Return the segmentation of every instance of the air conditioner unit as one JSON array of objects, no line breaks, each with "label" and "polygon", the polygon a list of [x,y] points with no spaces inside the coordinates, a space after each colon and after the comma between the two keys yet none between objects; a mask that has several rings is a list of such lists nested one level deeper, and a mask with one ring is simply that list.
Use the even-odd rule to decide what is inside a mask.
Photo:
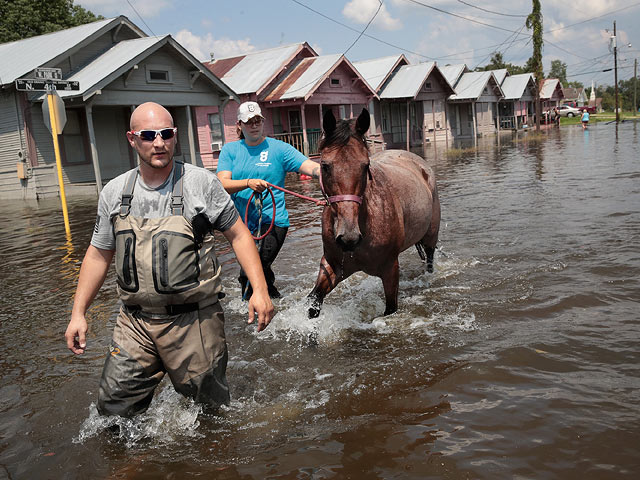
[{"label": "air conditioner unit", "polygon": [[213,152],[220,151],[222,147],[222,143],[220,142],[212,142],[211,145],[211,149]]}]

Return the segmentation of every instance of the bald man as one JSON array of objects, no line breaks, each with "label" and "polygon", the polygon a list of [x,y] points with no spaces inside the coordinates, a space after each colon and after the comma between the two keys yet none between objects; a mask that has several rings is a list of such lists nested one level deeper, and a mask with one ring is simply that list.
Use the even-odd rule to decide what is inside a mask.
[{"label": "bald man", "polygon": [[254,288],[249,303],[249,324],[257,320],[259,332],[269,324],[274,313],[256,247],[249,232],[215,174],[205,169],[173,160],[178,131],[170,114],[162,105],[150,102],[141,105],[132,113],[127,140],[140,156],[140,166],[110,181],[101,192],[93,236],[82,264],[71,317],[65,336],[68,348],[76,355],[86,351],[87,310],[104,282],[111,261],[115,257],[118,294],[122,302],[101,379],[97,404],[100,414],[130,417],[146,410],[161,379],[168,374],[177,392],[213,407],[229,403],[230,397],[226,379],[227,349],[224,331],[224,316],[218,300],[223,296],[220,276],[221,268],[215,253],[213,231],[218,229],[230,243],[242,268],[247,273]]}]

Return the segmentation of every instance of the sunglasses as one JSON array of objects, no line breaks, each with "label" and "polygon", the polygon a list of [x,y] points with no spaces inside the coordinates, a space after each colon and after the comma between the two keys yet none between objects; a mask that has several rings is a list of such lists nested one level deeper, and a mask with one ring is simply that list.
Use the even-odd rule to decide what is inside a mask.
[{"label": "sunglasses", "polygon": [[137,131],[129,131],[128,133],[138,136],[141,140],[148,141],[154,141],[159,134],[164,141],[168,140],[174,137],[177,131],[177,127],[173,127],[171,128],[166,128],[158,130],[154,130],[148,129]]},{"label": "sunglasses", "polygon": [[252,125],[250,126],[258,125],[263,123],[263,118],[257,116],[252,118],[246,122],[241,122],[244,123],[246,125]]}]

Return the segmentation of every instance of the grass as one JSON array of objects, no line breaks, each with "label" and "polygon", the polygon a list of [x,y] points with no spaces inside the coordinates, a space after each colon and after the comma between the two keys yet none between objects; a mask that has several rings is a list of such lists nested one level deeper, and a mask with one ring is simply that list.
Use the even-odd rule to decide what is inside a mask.
[{"label": "grass", "polygon": [[[604,113],[590,114],[589,123],[607,122],[615,120],[615,113],[611,112],[602,112]],[[581,124],[580,116],[570,118],[566,117],[561,117],[560,124],[563,125],[570,125]],[[626,121],[640,120],[640,116],[634,117],[633,112],[630,111],[626,112],[620,112],[620,120],[628,120]]]}]

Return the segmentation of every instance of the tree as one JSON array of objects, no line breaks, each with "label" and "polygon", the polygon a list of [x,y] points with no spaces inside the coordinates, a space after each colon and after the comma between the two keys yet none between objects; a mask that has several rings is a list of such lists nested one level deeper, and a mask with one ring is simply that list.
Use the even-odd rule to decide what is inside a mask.
[{"label": "tree", "polygon": [[543,19],[541,9],[540,0],[532,0],[532,11],[526,19],[526,28],[532,30],[533,52],[532,56],[527,63],[527,67],[531,67],[529,71],[533,72],[536,80],[536,100],[535,104],[536,124],[536,130],[540,131],[540,121],[542,113],[540,95],[542,84],[544,78],[543,74],[542,59],[543,37]]},{"label": "tree", "polygon": [[96,15],[80,6],[74,5],[73,0],[0,0],[0,43],[4,43],[62,30],[105,18]]},{"label": "tree", "polygon": [[510,75],[514,75],[523,73],[527,73],[524,67],[504,62],[503,54],[497,51],[492,53],[491,58],[489,63],[483,67],[477,67],[475,71],[485,71],[501,69],[506,68]]},{"label": "tree", "polygon": [[567,64],[559,60],[551,60],[551,68],[549,72],[548,78],[558,78],[563,87],[567,87],[568,85],[566,73],[567,68]]}]

